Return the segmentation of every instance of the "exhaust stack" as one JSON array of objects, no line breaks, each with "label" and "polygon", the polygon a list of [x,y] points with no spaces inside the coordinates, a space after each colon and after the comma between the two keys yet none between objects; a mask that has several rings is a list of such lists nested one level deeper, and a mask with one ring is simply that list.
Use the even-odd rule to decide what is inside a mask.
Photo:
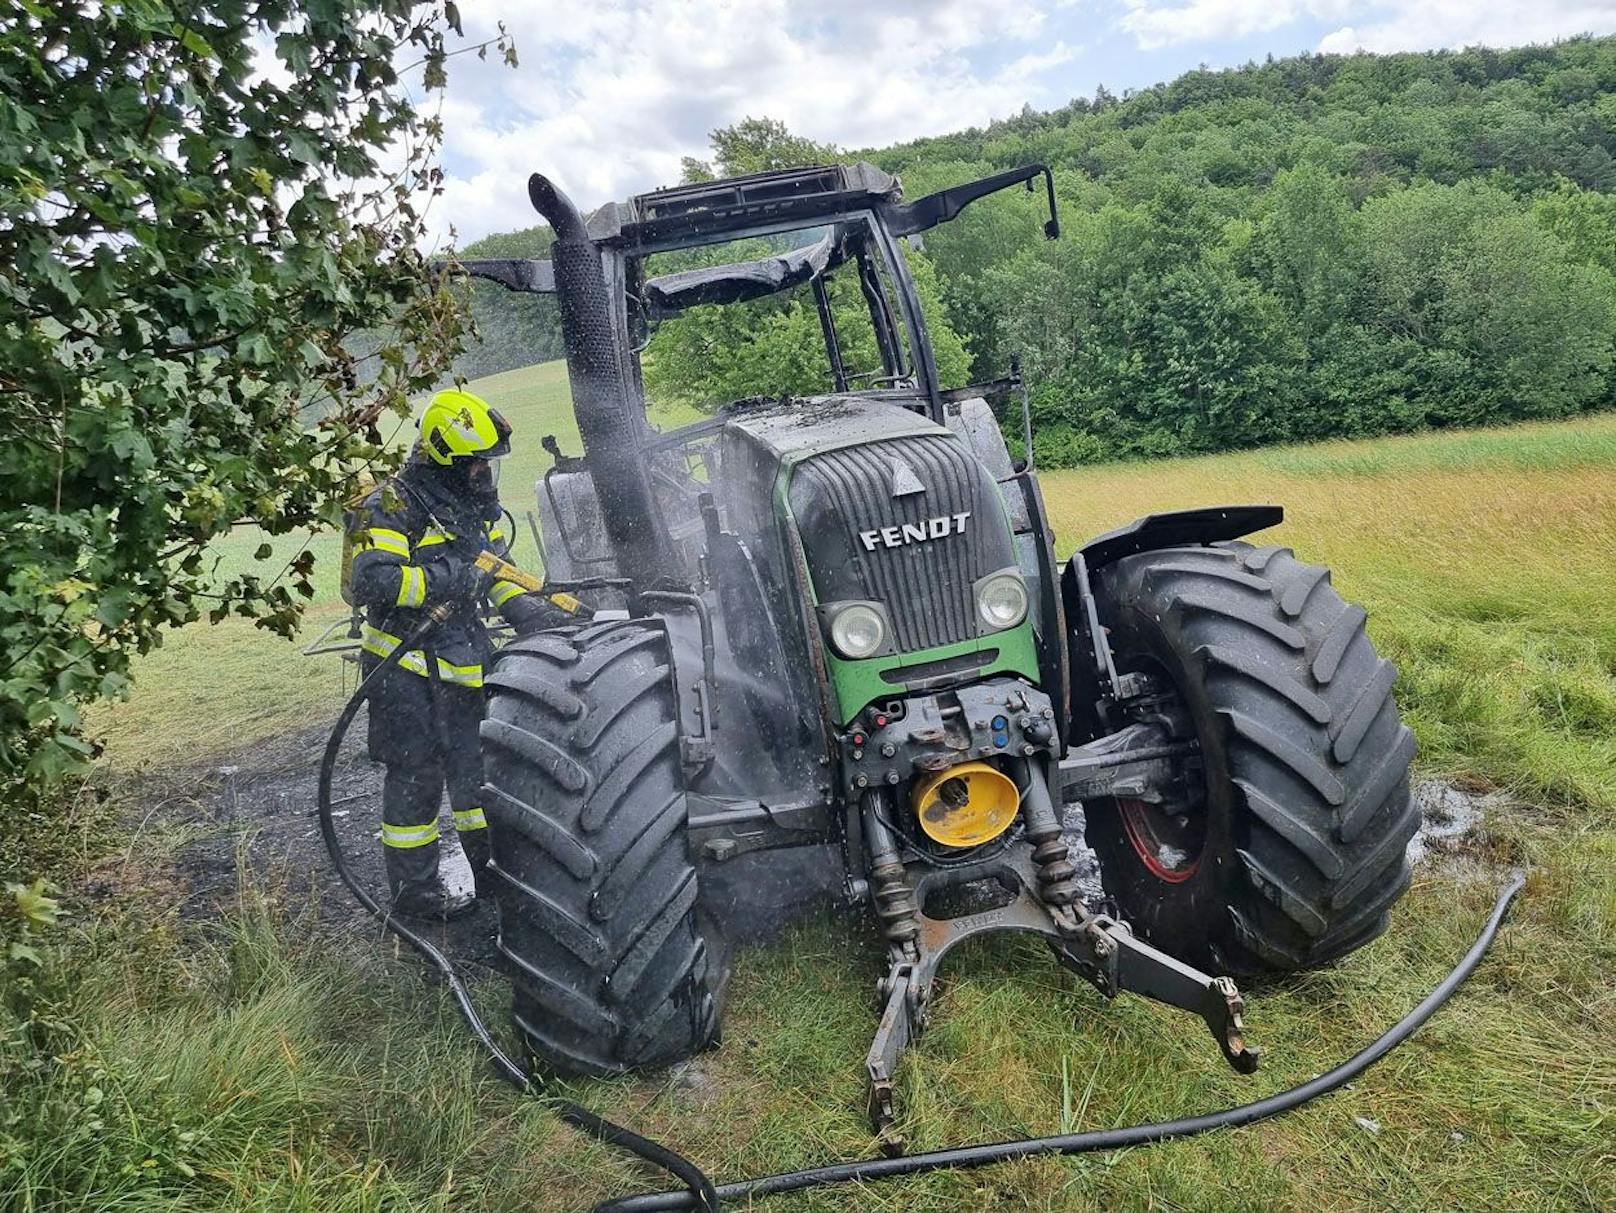
[{"label": "exhaust stack", "polygon": [[649,431],[643,406],[620,359],[612,301],[601,258],[575,205],[549,179],[535,172],[528,181],[529,200],[556,233],[552,256],[575,415],[605,527],[614,549],[623,556],[620,572],[645,588],[672,570],[667,539],[658,522],[648,469],[640,453]]}]

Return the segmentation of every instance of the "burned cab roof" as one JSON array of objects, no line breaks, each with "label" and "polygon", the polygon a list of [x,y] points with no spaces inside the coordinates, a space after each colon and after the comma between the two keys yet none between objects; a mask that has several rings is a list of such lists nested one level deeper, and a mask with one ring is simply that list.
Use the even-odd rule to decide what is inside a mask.
[{"label": "burned cab roof", "polygon": [[645,283],[643,294],[653,319],[669,316],[696,305],[736,303],[773,294],[807,283],[843,260],[834,232],[812,244],[755,260],[677,272],[653,278]]},{"label": "burned cab roof", "polygon": [[807,219],[896,202],[902,197],[899,179],[865,162],[848,165],[827,165],[773,171],[658,190],[599,208],[588,219],[589,236],[600,243],[639,245],[700,235],[720,235],[782,220]]}]

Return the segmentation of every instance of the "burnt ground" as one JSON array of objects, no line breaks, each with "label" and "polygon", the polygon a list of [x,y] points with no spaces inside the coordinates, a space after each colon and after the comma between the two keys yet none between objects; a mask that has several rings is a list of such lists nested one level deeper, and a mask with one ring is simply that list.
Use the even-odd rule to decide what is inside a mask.
[{"label": "burnt ground", "polygon": [[[159,778],[136,777],[119,788],[120,799],[135,807],[132,859],[141,860],[139,837],[168,839],[164,850],[182,922],[213,919],[249,885],[285,892],[312,911],[306,920],[317,933],[367,932],[376,929],[335,873],[322,838],[316,812],[318,770],[332,722],[323,721],[217,763],[199,764]],[[333,817],[349,867],[372,896],[384,901],[385,883],[379,838],[381,767],[369,762],[363,752],[364,720],[361,715],[343,748],[333,778]],[[492,964],[495,917],[491,907],[479,907],[476,913],[448,924],[434,924],[426,933],[457,963]],[[469,891],[472,877],[445,812],[443,866],[446,884]]]},{"label": "burnt ground", "polygon": [[[200,764],[159,778],[135,777],[120,787],[120,798],[132,808],[130,860],[137,862],[164,853],[183,921],[204,921],[235,901],[245,883],[281,891],[312,906],[312,929],[335,936],[375,929],[332,870],[315,813],[318,769],[330,724],[323,721],[217,763]],[[767,938],[800,913],[831,901],[841,877],[834,854],[803,856],[799,867],[778,851],[726,866],[722,901],[745,901],[750,939]],[[334,777],[334,820],[351,869],[378,900],[384,890],[379,832],[381,769],[364,757],[362,715],[344,746]],[[1481,828],[1488,812],[1498,807],[1498,794],[1478,795],[1437,779],[1416,782],[1415,793],[1423,824],[1409,851],[1416,863],[1474,863],[1481,858]],[[495,912],[483,905],[467,918],[432,927],[429,934],[457,962],[479,967],[494,965]],[[1102,897],[1096,856],[1082,843],[1082,810],[1070,807],[1064,820],[1085,899],[1097,903]],[[445,811],[443,868],[446,884],[469,889],[471,878]],[[985,888],[986,905],[1001,899]],[[949,906],[954,914],[980,907]]]},{"label": "burnt ground", "polygon": [[[139,864],[160,855],[183,921],[206,921],[236,901],[244,884],[276,890],[309,903],[314,930],[334,933],[375,929],[333,870],[319,827],[316,809],[319,767],[332,722],[323,721],[229,757],[153,776],[126,778],[117,789],[120,801],[131,807],[131,860]],[[747,924],[744,942],[766,940],[800,915],[834,904],[842,881],[839,860],[827,851],[758,854],[709,870],[714,898],[721,905],[738,907],[737,918]],[[349,868],[378,901],[385,887],[379,832],[382,769],[364,755],[365,718],[361,713],[345,739],[333,777],[333,817]],[[485,906],[469,917],[431,928],[431,936],[456,962],[494,963],[495,912]],[[1094,902],[1102,897],[1097,859],[1082,843],[1082,811],[1073,807],[1065,819],[1082,890]],[[444,879],[451,887],[470,889],[472,876],[453,838],[446,806],[442,822]],[[984,905],[1000,901],[996,890],[983,889]],[[961,913],[977,907],[962,904],[948,909]]]}]

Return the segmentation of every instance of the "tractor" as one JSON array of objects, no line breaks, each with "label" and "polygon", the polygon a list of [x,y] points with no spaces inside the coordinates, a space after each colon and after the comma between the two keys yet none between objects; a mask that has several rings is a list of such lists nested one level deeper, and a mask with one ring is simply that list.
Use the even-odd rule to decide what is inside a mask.
[{"label": "tractor", "polygon": [[[535,489],[546,586],[588,603],[592,619],[513,640],[492,661],[482,735],[503,957],[514,985],[514,1024],[540,1062],[561,1073],[603,1075],[672,1064],[719,1041],[731,954],[763,903],[791,905],[802,873],[832,871],[834,894],[871,910],[888,956],[867,1064],[871,1119],[890,1149],[900,1149],[892,1085],[900,1054],[927,1022],[938,966],[958,943],[993,931],[1031,932],[1108,998],[1128,989],[1200,1015],[1236,1070],[1253,1070],[1235,976],[1287,973],[1329,963],[1379,935],[1410,878],[1405,851],[1417,824],[1408,784],[1415,743],[1392,698],[1395,671],[1365,635],[1365,610],[1340,598],[1326,569],[1243,537],[1281,522],[1276,505],[1229,505],[1145,516],[1058,557],[1036,473],[1020,373],[981,385],[942,385],[906,248],[983,196],[1018,186],[1048,192],[1047,238],[1060,234],[1052,175],[1035,164],[906,201],[896,176],[863,163],[785,169],[658,190],[583,215],[545,176],[530,177],[529,198],[554,235],[550,259],[463,261],[461,272],[557,298],[582,454],[560,452]],[[662,322],[702,309],[757,305],[778,296],[812,301],[823,343],[823,391],[725,401],[695,423],[660,431],[647,418],[644,352]],[[1067,828],[1079,806],[1104,892],[1079,885]],[[1019,394],[1024,452],[1013,460],[1004,433]]]}]

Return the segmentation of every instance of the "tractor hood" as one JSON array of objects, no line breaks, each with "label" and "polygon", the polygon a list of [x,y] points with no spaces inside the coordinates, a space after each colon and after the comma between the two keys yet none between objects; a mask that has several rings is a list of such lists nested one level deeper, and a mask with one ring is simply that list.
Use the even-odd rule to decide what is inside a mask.
[{"label": "tractor hood", "polygon": [[905,437],[921,436],[950,437],[951,431],[904,405],[916,399],[912,393],[828,395],[733,406],[726,430],[759,447],[780,464],[790,466],[810,456],[847,447]]},{"label": "tractor hood", "polygon": [[758,407],[731,421],[727,431],[750,446],[748,461],[765,473],[754,480],[772,482],[775,507],[801,547],[815,606],[854,601],[877,603],[891,623],[885,653],[895,656],[921,654],[949,646],[979,647],[989,633],[975,609],[974,588],[985,578],[1018,565],[1005,506],[990,471],[957,434],[893,400],[859,394],[788,401]]}]

